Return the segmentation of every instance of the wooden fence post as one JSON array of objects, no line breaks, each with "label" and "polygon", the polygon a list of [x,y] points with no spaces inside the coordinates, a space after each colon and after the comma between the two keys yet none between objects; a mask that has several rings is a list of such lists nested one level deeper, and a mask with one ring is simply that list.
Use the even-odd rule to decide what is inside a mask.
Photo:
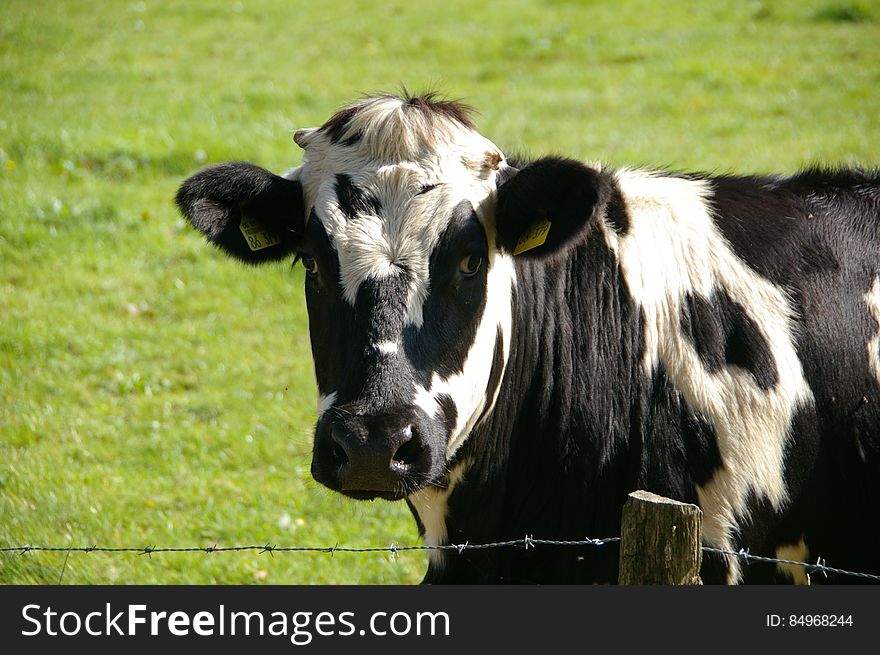
[{"label": "wooden fence post", "polygon": [[619,584],[631,584],[700,585],[701,581],[699,575],[702,556],[701,542],[702,534],[701,524],[702,512],[696,505],[683,503],[642,490],[631,493],[624,505],[622,517],[619,577]]}]

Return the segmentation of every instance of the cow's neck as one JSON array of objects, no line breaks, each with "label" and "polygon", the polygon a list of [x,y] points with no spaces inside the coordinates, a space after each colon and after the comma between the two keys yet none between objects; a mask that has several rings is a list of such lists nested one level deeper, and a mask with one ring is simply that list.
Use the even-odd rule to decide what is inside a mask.
[{"label": "cow's neck", "polygon": [[[518,262],[511,351],[494,414],[467,440],[459,458],[468,465],[444,500],[447,505],[442,537],[447,543],[484,543],[532,536],[536,538],[569,539],[616,534],[619,524],[619,499],[638,474],[638,453],[627,453],[631,393],[639,378],[635,373],[640,354],[640,322],[613,256],[598,234],[559,264]],[[603,578],[597,571],[615,568],[607,559],[616,559],[616,550],[595,556],[572,551],[570,561],[549,552],[543,569],[540,552],[532,554],[528,566],[519,567],[523,551],[511,548],[487,556],[485,550],[433,557],[427,581],[541,581],[521,577],[525,569],[547,581]]]}]

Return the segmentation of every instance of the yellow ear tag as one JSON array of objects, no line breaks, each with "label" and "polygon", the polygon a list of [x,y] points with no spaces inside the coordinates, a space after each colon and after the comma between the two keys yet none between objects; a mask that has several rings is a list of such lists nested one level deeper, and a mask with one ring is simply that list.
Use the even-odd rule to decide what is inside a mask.
[{"label": "yellow ear tag", "polygon": [[537,247],[545,243],[551,227],[551,223],[545,219],[531,226],[531,228],[521,236],[515,247],[513,254],[517,255]]},{"label": "yellow ear tag", "polygon": [[251,251],[258,251],[282,243],[279,236],[268,231],[261,225],[242,215],[240,226],[240,230],[248,244]]}]

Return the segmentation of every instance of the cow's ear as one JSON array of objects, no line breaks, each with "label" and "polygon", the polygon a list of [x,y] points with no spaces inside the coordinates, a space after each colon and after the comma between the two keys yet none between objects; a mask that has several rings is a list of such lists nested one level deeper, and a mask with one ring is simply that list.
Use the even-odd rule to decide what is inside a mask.
[{"label": "cow's ear", "polygon": [[253,264],[281,259],[290,255],[298,245],[304,227],[304,203],[301,183],[278,176],[262,168],[246,162],[231,162],[206,168],[186,180],[177,192],[176,203],[182,213],[209,241],[237,259]]},{"label": "cow's ear", "polygon": [[595,224],[599,214],[603,211],[610,192],[610,184],[600,172],[574,160],[557,157],[547,157],[534,161],[512,174],[506,175],[497,192],[496,219],[496,232],[499,247],[507,252],[525,257],[544,257],[559,253],[569,246],[583,241]]}]

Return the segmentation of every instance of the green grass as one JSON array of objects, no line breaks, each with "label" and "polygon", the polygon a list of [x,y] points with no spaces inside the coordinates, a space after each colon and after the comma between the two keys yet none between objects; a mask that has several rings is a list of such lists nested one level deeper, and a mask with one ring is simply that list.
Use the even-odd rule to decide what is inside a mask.
[{"label": "green grass", "polygon": [[[300,162],[291,130],[321,123],[340,104],[370,90],[438,87],[479,107],[481,131],[504,148],[565,154],[605,162],[740,172],[790,171],[817,160],[877,164],[880,139],[880,8],[874,3],[794,0],[775,2],[540,1],[411,3],[403,1],[296,3],[7,2],[0,18],[0,534],[0,545],[118,546],[297,545],[368,545],[417,542],[416,530],[403,504],[348,502],[311,482],[308,471],[315,395],[300,272],[281,265],[252,271],[226,260],[180,223],[171,200],[180,180],[208,162],[247,158],[276,171]],[[0,555],[0,583],[46,583],[79,583],[374,583],[419,581],[426,564],[421,556],[202,554],[122,555],[70,554],[31,553],[25,556]]]}]

